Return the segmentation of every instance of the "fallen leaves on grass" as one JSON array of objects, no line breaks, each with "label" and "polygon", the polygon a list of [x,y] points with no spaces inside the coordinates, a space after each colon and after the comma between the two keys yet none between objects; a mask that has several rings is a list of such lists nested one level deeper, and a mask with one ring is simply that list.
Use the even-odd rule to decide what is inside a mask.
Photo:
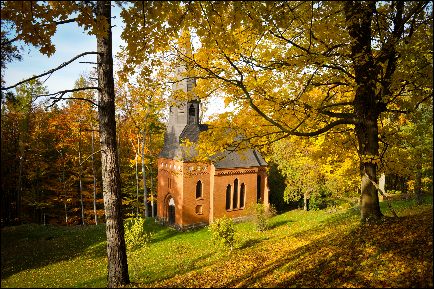
[{"label": "fallen leaves on grass", "polygon": [[421,288],[433,286],[432,223],[432,206],[417,214],[396,218],[385,217],[383,221],[375,224],[360,224],[357,219],[345,220],[339,223],[331,222],[326,226],[298,234],[289,234],[283,238],[281,233],[273,235],[273,231],[266,232],[269,236],[254,246],[236,250],[226,258],[221,259],[209,266],[198,269],[147,285],[151,287],[314,287],[349,287],[353,288],[370,287],[414,287]]}]

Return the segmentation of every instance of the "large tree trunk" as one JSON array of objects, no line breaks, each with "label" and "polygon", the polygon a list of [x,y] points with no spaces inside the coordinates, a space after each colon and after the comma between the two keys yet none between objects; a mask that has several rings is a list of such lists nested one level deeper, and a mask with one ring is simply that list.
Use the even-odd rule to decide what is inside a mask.
[{"label": "large tree trunk", "polygon": [[[102,161],[102,172],[104,204],[106,221],[107,250],[108,262],[108,287],[117,287],[130,283],[129,279],[126,248],[124,236],[124,229],[121,208],[121,196],[120,177],[118,166],[116,135],[115,102],[113,71],[111,24],[111,5],[110,1],[97,1],[97,19],[100,17],[105,18],[108,24],[106,31],[107,35],[97,37],[98,67],[99,98],[98,107]],[[97,23],[100,28],[102,23]]]},{"label": "large tree trunk", "polygon": [[357,116],[358,122],[355,127],[359,148],[360,164],[361,186],[361,221],[381,218],[382,215],[379,204],[378,192],[371,180],[377,183],[377,162],[379,159],[378,118],[381,111],[377,101],[375,91],[377,70],[375,65],[371,48],[371,24],[372,16],[375,10],[375,2],[367,2],[365,3],[349,1],[345,3],[345,13],[348,31],[351,37],[351,54],[355,76],[356,88],[354,103],[355,115]]},{"label": "large tree trunk", "polygon": [[[377,178],[377,165],[375,161],[376,156],[378,156],[378,128],[375,120],[375,124],[372,120],[369,124],[364,124],[356,125],[356,131],[359,144],[360,164],[361,186],[361,220],[364,221],[371,219],[378,219],[382,217],[382,215],[379,204],[379,199],[377,190],[372,182],[378,183]],[[373,159],[369,157],[373,155]]]}]

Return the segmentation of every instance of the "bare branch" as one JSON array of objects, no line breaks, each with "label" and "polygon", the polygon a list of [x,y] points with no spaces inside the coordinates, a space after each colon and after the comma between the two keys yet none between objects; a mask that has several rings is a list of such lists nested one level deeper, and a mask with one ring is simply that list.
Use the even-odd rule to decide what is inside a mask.
[{"label": "bare branch", "polygon": [[73,19],[69,19],[61,21],[55,21],[51,22],[55,24],[58,25],[69,23],[75,22],[77,19],[78,18],[71,18]]},{"label": "bare branch", "polygon": [[63,96],[67,93],[86,90],[92,89],[96,89],[99,90],[99,88],[97,87],[81,87],[83,88],[79,88],[68,90],[59,91],[54,93],[47,94],[41,95],[37,95],[37,97],[46,96],[54,96],[49,98],[53,100],[55,100],[46,108],[51,107],[56,103],[62,100],[71,99],[83,100],[91,103],[92,105],[97,106],[99,105],[89,99],[84,98],[72,97],[64,98]]},{"label": "bare branch", "polygon": [[[90,158],[94,155],[102,151],[101,150],[101,149],[89,155],[86,159],[82,161],[79,165],[82,165],[84,163]],[[96,129],[95,131],[97,131]]]},{"label": "bare branch", "polygon": [[39,78],[46,75],[51,74],[56,71],[59,70],[68,65],[77,59],[83,56],[93,54],[98,54],[98,52],[85,52],[76,56],[70,60],[66,62],[55,68],[36,76],[26,79],[11,86],[5,88],[1,88],[1,90],[8,90],[26,82]]},{"label": "bare branch", "polygon": [[272,35],[290,44],[307,53],[312,53],[309,50],[299,45],[293,41],[289,39],[284,37],[280,31],[278,31],[279,33],[279,35],[275,33],[270,29],[269,32]]}]

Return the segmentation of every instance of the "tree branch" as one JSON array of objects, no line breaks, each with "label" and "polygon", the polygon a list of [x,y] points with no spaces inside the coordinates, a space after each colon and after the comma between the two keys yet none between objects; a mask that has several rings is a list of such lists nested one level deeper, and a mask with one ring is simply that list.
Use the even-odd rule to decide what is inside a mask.
[{"label": "tree branch", "polygon": [[[388,196],[386,196],[384,191],[380,188],[378,184],[372,180],[366,172],[365,173],[365,177],[369,178],[368,179],[375,187],[381,194],[382,196],[386,198]],[[398,217],[396,213],[391,206],[390,202],[387,202],[387,203],[389,207],[389,208],[394,216],[394,217]]]},{"label": "tree branch", "polygon": [[8,90],[26,82],[39,78],[46,75],[51,74],[56,71],[59,70],[68,65],[77,59],[83,56],[93,54],[98,54],[98,52],[85,52],[76,56],[70,60],[53,69],[50,70],[39,75],[35,76],[32,77],[19,82],[11,86],[4,88],[2,86],[1,90]]},{"label": "tree branch", "polygon": [[74,97],[68,98],[63,98],[63,97],[66,93],[80,91],[91,89],[95,89],[99,90],[99,88],[97,87],[81,87],[83,88],[79,88],[73,89],[60,91],[53,93],[41,95],[37,95],[37,97],[46,96],[54,96],[49,98],[54,100],[51,105],[50,105],[46,108],[51,107],[56,103],[62,100],[71,99],[83,100],[89,102],[93,105],[98,106],[98,104],[89,99],[83,98]]}]

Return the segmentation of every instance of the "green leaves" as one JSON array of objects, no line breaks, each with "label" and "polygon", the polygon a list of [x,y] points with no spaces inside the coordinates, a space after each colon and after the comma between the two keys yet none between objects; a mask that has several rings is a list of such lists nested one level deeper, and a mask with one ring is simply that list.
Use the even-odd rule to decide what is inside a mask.
[{"label": "green leaves", "polygon": [[217,219],[209,225],[209,230],[211,233],[214,243],[223,245],[224,247],[228,247],[232,252],[235,242],[235,233],[234,224],[232,219],[226,216]]},{"label": "green leaves", "polygon": [[153,234],[147,231],[144,226],[145,224],[145,219],[140,217],[136,217],[138,218],[133,218],[125,220],[124,223],[125,235],[125,239],[126,245],[129,250],[135,250],[148,245],[151,240]]}]

